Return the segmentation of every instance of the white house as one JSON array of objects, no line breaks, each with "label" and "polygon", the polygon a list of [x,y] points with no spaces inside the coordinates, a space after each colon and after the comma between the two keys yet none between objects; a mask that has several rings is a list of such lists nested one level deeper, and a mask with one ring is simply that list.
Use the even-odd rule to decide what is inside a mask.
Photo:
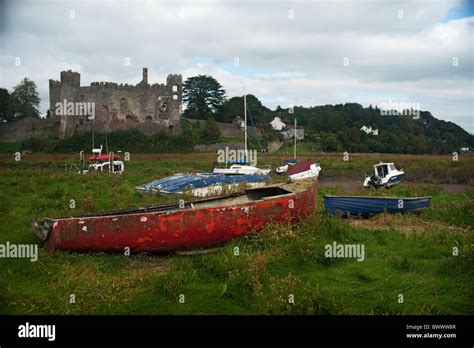
[{"label": "white house", "polygon": [[363,126],[359,129],[367,134],[378,135],[379,133],[378,134],[378,129],[372,129],[372,127],[368,127],[364,125],[365,126]]},{"label": "white house", "polygon": [[236,116],[232,122],[237,128],[243,128],[245,127],[245,123],[244,119],[243,119],[239,116],[237,116],[237,118]]},{"label": "white house", "polygon": [[286,126],[285,123],[283,123],[279,117],[274,117],[274,118],[270,123],[270,124],[274,130],[278,131],[282,131]]},{"label": "white house", "polygon": [[296,132],[296,138],[297,140],[301,140],[304,139],[304,127],[302,126],[296,126],[296,131],[294,125],[287,125],[282,131],[283,137],[286,139],[290,138],[294,138]]}]

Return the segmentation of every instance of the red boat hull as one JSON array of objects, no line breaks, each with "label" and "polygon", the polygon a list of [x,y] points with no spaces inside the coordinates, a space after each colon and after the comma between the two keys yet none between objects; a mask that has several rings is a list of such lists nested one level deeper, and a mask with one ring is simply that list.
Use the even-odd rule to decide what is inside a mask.
[{"label": "red boat hull", "polygon": [[[51,226],[46,241],[46,248],[50,250],[63,250],[83,252],[106,251],[123,251],[129,249],[131,253],[142,252],[165,252],[187,250],[213,246],[247,234],[261,231],[271,222],[295,222],[299,219],[307,217],[313,213],[316,205],[317,181],[313,181],[306,189],[244,203],[240,204],[198,208],[177,209],[157,212],[143,212],[130,214],[86,216],[82,217],[56,219],[51,221]],[[213,200],[200,200],[204,202]]]}]

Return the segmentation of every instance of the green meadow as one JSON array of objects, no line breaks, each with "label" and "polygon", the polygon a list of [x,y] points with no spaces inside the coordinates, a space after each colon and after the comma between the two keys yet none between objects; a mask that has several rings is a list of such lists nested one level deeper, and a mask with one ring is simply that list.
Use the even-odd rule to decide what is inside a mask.
[{"label": "green meadow", "polygon": [[[0,258],[0,314],[296,314],[317,315],[346,314],[474,314],[474,157],[460,156],[457,162],[449,156],[423,156],[376,154],[350,154],[350,162],[344,162],[341,154],[302,153],[299,157],[315,159],[322,167],[317,208],[310,218],[293,225],[275,224],[268,226],[264,232],[231,241],[210,253],[189,255],[165,254],[84,254],[61,252],[50,253],[44,250],[41,242],[31,233],[30,220],[165,203],[172,199],[158,196],[141,196],[135,189],[136,185],[179,172],[210,171],[216,154],[172,154],[146,155],[132,154],[123,174],[93,173],[81,175],[65,171],[63,166],[77,161],[76,155],[23,154],[21,161],[15,162],[9,147],[0,158],[0,243],[39,244],[39,260]],[[432,205],[419,215],[382,215],[366,220],[325,216],[322,195],[328,193],[403,196],[432,196]],[[372,173],[372,166],[380,160],[393,162],[407,172],[407,182],[388,190],[361,189],[364,173]],[[363,262],[353,258],[329,258],[325,256],[325,246],[333,243],[364,244],[365,256]],[[274,167],[293,153],[290,147],[288,156],[285,152],[259,157]],[[338,184],[350,180],[356,183],[350,190]],[[285,181],[286,177],[272,177],[273,182]],[[75,209],[70,208],[71,199],[75,204]]]}]

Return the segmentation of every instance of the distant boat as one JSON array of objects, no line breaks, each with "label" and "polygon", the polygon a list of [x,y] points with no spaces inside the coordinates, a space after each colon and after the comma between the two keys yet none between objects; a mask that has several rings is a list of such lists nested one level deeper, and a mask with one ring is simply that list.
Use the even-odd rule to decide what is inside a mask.
[{"label": "distant boat", "polygon": [[178,174],[150,182],[136,187],[141,192],[149,193],[172,194],[185,194],[200,197],[207,197],[219,195],[232,192],[238,190],[263,187],[268,182],[268,177],[264,175],[226,175],[211,173],[190,173],[188,174]]},{"label": "distant boat", "polygon": [[396,197],[378,197],[356,196],[347,196],[323,195],[326,212],[327,214],[332,215],[340,214],[345,217],[350,216],[370,217],[370,216],[385,212],[392,213],[418,213],[430,205],[431,197],[398,198]]},{"label": "distant boat", "polygon": [[297,121],[295,117],[294,130],[294,153],[293,160],[286,160],[286,164],[282,166],[276,168],[275,171],[278,174],[282,174],[288,171],[288,174],[290,181],[294,181],[317,177],[318,177],[321,170],[320,165],[316,164],[312,161],[308,160],[298,163],[296,157],[297,131]]},{"label": "distant boat", "polygon": [[257,167],[244,164],[232,164],[230,167],[226,168],[214,168],[213,171],[214,174],[233,175],[267,175],[271,172],[271,168],[259,168]]},{"label": "distant boat", "polygon": [[299,162],[293,165],[288,172],[288,176],[291,181],[296,181],[301,180],[318,177],[321,170],[320,166],[311,160],[307,160],[305,161]]},{"label": "distant boat", "polygon": [[271,172],[271,168],[259,168],[254,166],[248,165],[248,159],[247,132],[247,113],[246,94],[244,94],[244,155],[244,159],[241,163],[233,164],[229,167],[227,167],[227,162],[225,168],[217,167],[213,169],[213,173],[217,174],[232,175],[267,175]]},{"label": "distant boat", "polygon": [[[79,171],[79,173],[86,174],[91,171],[104,172],[116,173],[121,174],[124,172],[124,163],[121,159],[119,155],[112,152],[106,155],[102,155],[102,150],[103,148],[101,144],[100,148],[93,148],[92,150],[93,156],[89,157],[90,164],[88,169]],[[81,156],[83,156],[82,153],[81,151]]]},{"label": "distant boat", "polygon": [[47,219],[32,222],[33,233],[44,241],[48,250],[62,250],[80,252],[114,251],[123,253],[126,247],[131,253],[144,252],[167,252],[192,250],[214,246],[238,237],[262,231],[269,223],[278,222],[296,223],[299,219],[308,217],[314,212],[316,204],[317,179],[298,183],[273,185],[215,198],[207,198],[185,203],[181,206],[179,204],[155,206],[83,215],[82,216]]},{"label": "distant boat", "polygon": [[282,166],[276,168],[275,171],[278,174],[282,174],[287,172],[290,165],[291,166],[292,166],[297,163],[296,159],[292,159],[294,160],[285,160],[286,164]]},{"label": "distant boat", "polygon": [[378,164],[374,165],[374,174],[370,176],[365,178],[363,185],[365,187],[373,187],[377,188],[384,187],[390,187],[399,183],[403,180],[405,176],[405,171],[396,169],[394,163],[387,163],[381,162]]},{"label": "distant boat", "polygon": [[99,148],[94,148],[94,132],[91,126],[92,138],[92,155],[89,159],[90,163],[88,169],[84,169],[84,154],[82,150],[80,154],[81,158],[81,169],[77,171],[80,174],[86,174],[91,171],[102,172],[116,173],[121,174],[124,172],[124,163],[118,154],[114,154],[114,152],[108,152],[108,148],[107,133],[105,133],[106,149],[107,155],[102,155],[103,146],[101,144]]}]

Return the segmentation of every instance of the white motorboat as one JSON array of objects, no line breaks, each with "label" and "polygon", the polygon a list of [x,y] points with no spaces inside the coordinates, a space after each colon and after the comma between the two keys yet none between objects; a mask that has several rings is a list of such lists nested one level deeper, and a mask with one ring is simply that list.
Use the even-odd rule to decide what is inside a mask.
[{"label": "white motorboat", "polygon": [[393,162],[381,162],[378,164],[374,165],[374,174],[365,178],[363,185],[365,187],[373,187],[377,188],[384,187],[390,187],[399,183],[403,180],[405,176],[405,171],[396,169]]}]

